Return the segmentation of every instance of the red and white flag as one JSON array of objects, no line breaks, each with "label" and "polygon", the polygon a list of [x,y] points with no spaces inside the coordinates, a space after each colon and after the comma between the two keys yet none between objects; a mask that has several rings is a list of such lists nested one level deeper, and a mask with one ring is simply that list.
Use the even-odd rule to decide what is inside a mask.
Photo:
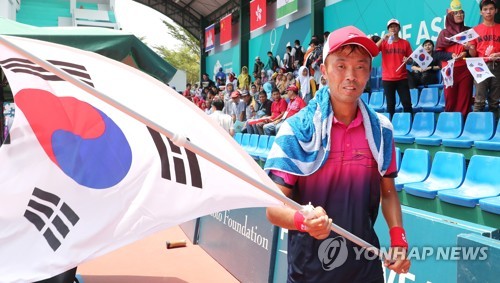
[{"label": "red and white flag", "polygon": [[214,49],[215,33],[215,25],[213,24],[205,28],[205,52],[208,52]]},{"label": "red and white flag", "polygon": [[250,2],[250,32],[252,32],[258,29],[266,26],[266,13],[267,9],[266,0],[254,0]]},{"label": "red and white flag", "polygon": [[229,14],[220,20],[220,45],[223,45],[232,41],[232,14]]},{"label": "red and white flag", "polygon": [[412,54],[410,56],[413,60],[413,61],[419,65],[422,70],[424,70],[432,63],[433,59],[431,55],[422,47],[424,46],[419,46],[418,48],[414,50]]},{"label": "red and white flag", "polygon": [[485,62],[483,58],[466,58],[466,64],[476,83],[480,83],[486,79],[490,77],[494,77],[494,76],[489,69]]},{"label": "red and white flag", "polygon": [[33,282],[59,274],[89,260],[161,230],[207,214],[229,209],[280,205],[280,201],[257,188],[267,187],[277,197],[283,196],[265,173],[223,129],[192,103],[162,83],[140,71],[97,54],[55,44],[29,39],[0,36],[0,65],[7,77],[14,95],[16,111],[10,134],[11,142],[0,147],[0,282]]},{"label": "red and white flag", "polygon": [[454,68],[455,59],[450,59],[452,60],[447,61],[447,66],[441,69],[442,79],[443,77],[443,83],[446,89],[447,88],[453,86],[454,82],[453,78]]},{"label": "red and white flag", "polygon": [[470,41],[475,39],[479,37],[479,36],[476,31],[472,28],[457,34],[451,37],[447,38],[448,40],[461,44],[463,44]]}]

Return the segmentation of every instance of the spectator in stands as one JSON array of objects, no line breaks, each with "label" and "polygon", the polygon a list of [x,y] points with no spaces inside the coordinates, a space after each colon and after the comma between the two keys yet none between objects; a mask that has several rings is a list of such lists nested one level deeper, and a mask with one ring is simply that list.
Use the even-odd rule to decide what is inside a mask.
[{"label": "spectator in stands", "polygon": [[263,70],[261,71],[260,80],[262,84],[263,84],[269,81],[268,74],[266,71],[267,70]]},{"label": "spectator in stands", "polygon": [[248,73],[248,67],[244,66],[243,66],[241,70],[241,74],[237,77],[238,85],[239,89],[244,90],[249,90],[251,79]]},{"label": "spectator in stands", "polygon": [[245,104],[245,114],[244,123],[242,127],[242,131],[243,133],[247,132],[247,120],[256,118],[256,115],[257,103],[249,93],[249,92],[245,90],[241,90],[241,98]]},{"label": "spectator in stands", "polygon": [[285,87],[289,88],[287,87],[291,85],[296,85],[296,81],[294,75],[291,73],[287,73],[287,86]]},{"label": "spectator in stands", "polygon": [[238,87],[238,82],[234,72],[229,72],[227,78],[226,83],[228,83],[228,82],[233,84],[234,89],[237,89]]},{"label": "spectator in stands", "polygon": [[327,87],[328,85],[327,86],[327,81],[324,75],[322,75],[320,79],[320,83],[318,89],[319,90],[323,88],[323,87]]},{"label": "spectator in stands", "polygon": [[[292,62],[294,62],[294,69],[298,69],[298,66],[301,66],[304,61],[304,55],[305,51],[303,47],[300,45],[300,41],[299,40],[295,40],[294,44],[294,48],[292,50],[291,54],[292,58]],[[296,64],[295,61],[298,61]]]},{"label": "spectator in stands", "polygon": [[273,101],[271,105],[271,116],[266,120],[257,124],[256,123],[257,129],[259,134],[264,134],[264,132],[263,127],[269,123],[273,123],[278,120],[281,119],[285,112],[287,108],[287,102],[281,96],[281,95],[277,89],[273,89],[272,91],[272,95]]},{"label": "spectator in stands", "polygon": [[[316,94],[315,104],[311,104],[294,117],[290,118],[281,128],[264,167],[284,194],[303,205],[312,204],[310,213],[284,207],[267,208],[267,216],[270,222],[288,230],[288,282],[384,282],[384,274],[379,257],[356,257],[356,245],[331,230],[332,220],[341,227],[377,247],[379,243],[374,227],[380,204],[390,230],[392,251],[398,252],[393,264],[386,260],[384,266],[398,273],[407,273],[411,263],[404,258],[408,246],[402,225],[402,213],[393,178],[397,175],[394,147],[390,122],[370,108],[358,104],[363,89],[370,77],[372,58],[379,53],[378,46],[353,26],[339,29],[331,33],[325,46],[324,63],[321,68],[322,73],[328,77],[329,88],[324,88]],[[385,142],[382,150],[372,150],[370,145],[381,141]],[[344,254],[342,264],[334,265],[340,252]],[[316,116],[318,112],[325,113],[323,117]],[[315,142],[326,138],[328,142]],[[369,123],[374,118],[377,124]],[[381,131],[387,134],[380,138]],[[365,131],[365,127],[370,127],[370,131]],[[324,257],[320,256],[335,252]],[[334,118],[329,120],[331,114]]]},{"label": "spectator in stands", "polygon": [[276,69],[277,68],[279,67],[278,64],[276,57],[273,55],[272,51],[268,51],[267,53],[268,59],[267,63],[265,64],[264,69],[267,73],[268,77],[272,76],[272,75]]},{"label": "spectator in stands", "polygon": [[387,103],[387,111],[390,115],[391,120],[395,112],[396,96],[396,90],[403,106],[403,112],[413,113],[407,75],[408,73],[405,67],[400,67],[401,64],[407,61],[412,52],[409,42],[399,37],[400,25],[399,21],[396,19],[390,19],[387,24],[388,33],[376,43],[382,53],[382,83]]},{"label": "spectator in stands", "polygon": [[254,99],[258,100],[259,95],[259,91],[258,91],[256,86],[255,84],[251,84],[250,89],[250,95],[255,98]]},{"label": "spectator in stands", "polygon": [[232,93],[235,91],[234,86],[232,83],[228,82],[226,83],[226,87],[224,91],[224,100],[223,100],[225,104],[223,111],[226,114],[230,114],[231,108],[232,99],[231,98]]},{"label": "spectator in stands", "polygon": [[417,88],[417,86],[426,86],[439,83],[438,78],[441,67],[440,68],[441,62],[435,57],[434,50],[434,45],[433,41],[428,39],[424,41],[422,45],[425,50],[433,59],[431,63],[426,69],[422,69],[415,61],[410,69],[413,70],[409,73],[408,78],[409,88]]},{"label": "spectator in stands", "polygon": [[187,83],[186,86],[186,88],[184,92],[183,91],[183,96],[190,99],[191,97],[191,87],[192,87],[190,83]]},{"label": "spectator in stands", "polygon": [[259,93],[259,102],[257,103],[257,107],[255,110],[254,117],[250,119],[247,119],[247,126],[246,124],[247,133],[252,134],[260,134],[257,124],[259,122],[264,122],[266,118],[271,116],[271,112],[272,102],[271,100],[267,99],[267,92],[263,91]]},{"label": "spectator in stands", "polygon": [[212,114],[212,104],[213,100],[211,99],[209,99],[205,101],[205,113],[208,115]]},{"label": "spectator in stands", "polygon": [[234,122],[238,121],[243,122],[246,120],[245,117],[245,110],[246,106],[244,101],[240,99],[240,92],[236,90],[231,94],[232,103],[231,101],[231,103],[230,114]]},{"label": "spectator in stands", "polygon": [[263,91],[262,85],[263,83],[261,82],[260,75],[259,77],[255,79],[254,84],[256,87],[256,89],[259,93],[262,89]]},{"label": "spectator in stands", "polygon": [[203,73],[202,76],[201,83],[200,81],[200,86],[204,88],[208,87],[215,86],[215,84],[209,77],[207,73]]},{"label": "spectator in stands", "polygon": [[305,102],[299,95],[299,90],[296,85],[292,85],[287,88],[287,94],[289,101],[287,108],[285,112],[280,119],[276,119],[274,122],[268,123],[263,126],[264,133],[267,135],[276,135],[284,121],[297,113],[306,106]]},{"label": "spectator in stands", "polygon": [[304,100],[305,104],[308,104],[311,99],[313,98],[316,91],[316,82],[313,77],[309,76],[309,70],[305,66],[301,66],[299,70],[299,75],[296,81],[296,84],[299,89],[299,91],[300,97]]},{"label": "spectator in stands", "polygon": [[445,104],[445,112],[461,112],[464,119],[470,111],[473,99],[472,95],[473,83],[473,79],[466,65],[464,58],[468,52],[465,48],[469,48],[469,44],[464,45],[456,43],[447,39],[468,29],[464,24],[465,15],[463,10],[459,1],[452,1],[445,20],[445,28],[440,32],[437,40],[435,56],[438,60],[442,61],[443,68],[448,65],[447,61],[455,58],[453,73],[453,86],[444,88]]},{"label": "spectator in stands", "polygon": [[484,22],[473,28],[479,34],[479,38],[475,39],[470,43],[474,47],[469,50],[471,56],[476,56],[483,57],[489,69],[494,76],[486,79],[480,83],[476,83],[476,92],[474,102],[474,112],[484,111],[487,100],[489,109],[494,114],[496,120],[500,115],[499,111],[500,89],[500,66],[499,62],[500,58],[500,25],[494,22],[495,15],[497,12],[496,2],[491,0],[484,0],[480,2],[480,12]]},{"label": "spectator in stands", "polygon": [[277,79],[276,86],[277,89],[279,90],[280,94],[284,94],[286,90],[287,86],[287,76],[285,75],[283,75]]},{"label": "spectator in stands", "polygon": [[293,70],[293,62],[291,53],[292,51],[292,47],[287,45],[285,53],[283,57],[283,67],[288,73],[289,71],[292,72]]},{"label": "spectator in stands", "polygon": [[268,96],[268,98],[269,100],[272,96],[272,92],[274,88],[273,87],[271,83],[269,82],[268,82],[263,85],[262,90],[264,90]]},{"label": "spectator in stands", "polygon": [[212,114],[209,115],[210,118],[214,120],[222,127],[232,136],[234,136],[234,131],[233,122],[231,116],[222,112],[222,110],[224,107],[224,103],[223,101],[219,99],[215,99],[212,103]]},{"label": "spectator in stands", "polygon": [[260,78],[260,74],[263,69],[264,69],[264,65],[261,61],[259,56],[256,56],[255,60],[253,76],[254,76],[254,79]]},{"label": "spectator in stands", "polygon": [[221,86],[224,86],[226,81],[226,75],[223,71],[223,69],[224,68],[220,67],[218,72],[215,77],[216,80],[216,84],[217,88]]}]

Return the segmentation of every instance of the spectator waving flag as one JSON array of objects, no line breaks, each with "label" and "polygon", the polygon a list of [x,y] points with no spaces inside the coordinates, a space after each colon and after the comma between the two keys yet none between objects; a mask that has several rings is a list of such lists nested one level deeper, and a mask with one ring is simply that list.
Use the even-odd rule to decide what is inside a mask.
[{"label": "spectator waving flag", "polygon": [[[244,207],[256,207],[280,205],[285,198],[265,173],[237,144],[227,133],[193,104],[165,85],[142,72],[97,54],[51,43],[28,39],[0,36],[0,64],[8,79],[14,95],[16,106],[15,119],[10,133],[11,143],[0,148],[0,281],[5,282],[33,282],[59,274],[91,259],[171,226],[218,211]],[[256,188],[264,188],[266,193]]]},{"label": "spectator waving flag", "polygon": [[453,75],[455,59],[450,59],[452,60],[447,61],[447,66],[443,67],[441,70],[443,81],[443,83],[446,89],[447,88],[453,86],[454,82],[453,79]]},{"label": "spectator waving flag", "polygon": [[485,62],[483,58],[466,58],[466,60],[467,66],[474,79],[476,83],[480,83],[486,79],[490,77],[494,77],[494,76],[489,69]]},{"label": "spectator waving flag", "polygon": [[433,59],[425,50],[422,45],[418,47],[418,48],[414,50],[412,54],[411,53],[410,58],[412,58],[414,62],[418,64],[422,70],[424,70],[432,63]]},{"label": "spectator waving flag", "polygon": [[479,37],[478,33],[472,28],[457,34],[451,37],[447,38],[449,40],[460,44],[464,44]]}]

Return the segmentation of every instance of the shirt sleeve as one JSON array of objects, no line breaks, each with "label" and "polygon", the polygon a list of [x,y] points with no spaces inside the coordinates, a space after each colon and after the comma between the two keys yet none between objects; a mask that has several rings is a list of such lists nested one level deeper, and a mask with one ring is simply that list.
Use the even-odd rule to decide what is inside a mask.
[{"label": "shirt sleeve", "polygon": [[298,179],[298,176],[294,175],[284,172],[276,170],[271,170],[269,174],[271,178],[276,184],[284,186],[288,188],[292,188],[296,183]]}]

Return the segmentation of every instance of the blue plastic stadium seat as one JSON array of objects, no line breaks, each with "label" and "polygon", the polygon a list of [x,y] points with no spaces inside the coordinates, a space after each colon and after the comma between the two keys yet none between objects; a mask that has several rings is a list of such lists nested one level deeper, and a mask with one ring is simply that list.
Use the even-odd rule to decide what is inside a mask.
[{"label": "blue plastic stadium seat", "polygon": [[248,145],[250,142],[250,135],[251,134],[246,133],[242,134],[242,136],[240,144],[243,149],[245,149]]},{"label": "blue plastic stadium seat", "polygon": [[397,171],[399,171],[401,162],[401,151],[399,147],[395,147],[396,159],[396,163]]},{"label": "blue plastic stadium seat", "polygon": [[410,144],[414,143],[416,137],[427,137],[431,135],[434,131],[434,113],[428,112],[419,112],[415,114],[411,129],[408,134],[402,136],[398,135],[394,135],[395,142],[400,143]]},{"label": "blue plastic stadium seat", "polygon": [[460,112],[443,112],[439,114],[438,119],[436,126],[435,132],[431,136],[427,137],[416,137],[415,142],[420,145],[439,146],[441,145],[442,139],[447,139],[456,138],[461,135],[463,125],[462,124],[462,117]]},{"label": "blue plastic stadium seat", "polygon": [[392,121],[394,132],[393,131],[394,136],[403,136],[409,133],[411,126],[411,113],[395,113],[393,116]]},{"label": "blue plastic stadium seat", "polygon": [[266,150],[259,154],[259,157],[261,161],[265,161],[266,160],[270,150],[273,144],[274,144],[275,136],[270,136],[268,140],[268,144],[267,145]]},{"label": "blue plastic stadium seat", "polygon": [[447,147],[464,148],[471,148],[475,141],[484,141],[488,140],[493,136],[494,130],[494,117],[492,112],[473,112],[468,114],[464,127],[463,133],[459,137],[452,139],[442,139],[442,145]]},{"label": "blue plastic stadium seat", "polygon": [[478,149],[494,151],[500,151],[500,123],[498,123],[494,137],[492,139],[485,141],[476,141],[474,142],[474,146]]},{"label": "blue plastic stadium seat", "polygon": [[500,197],[495,197],[491,198],[487,198],[479,200],[479,205],[481,209],[481,210],[486,211],[491,213],[500,214]]},{"label": "blue plastic stadium seat", "polygon": [[360,98],[367,104],[368,104],[369,100],[369,93],[365,92],[363,93],[362,94]]},{"label": "blue plastic stadium seat", "polygon": [[235,141],[239,144],[241,144],[242,140],[242,138],[243,134],[241,133],[235,133],[234,137]]},{"label": "blue plastic stadium seat", "polygon": [[423,88],[420,94],[419,102],[418,103],[415,107],[415,111],[430,111],[437,105],[439,101],[439,97],[438,90],[437,88]]},{"label": "blue plastic stadium seat", "polygon": [[398,173],[398,176],[395,180],[396,190],[400,192],[404,185],[404,184],[424,181],[427,177],[429,173],[430,169],[430,156],[429,151],[420,149],[406,149],[403,156],[400,169]]},{"label": "blue plastic stadium seat", "polygon": [[259,135],[257,134],[251,134],[250,136],[249,143],[245,146],[243,146],[243,148],[246,152],[250,154],[251,152],[255,151],[258,145]]},{"label": "blue plastic stadium seat", "polygon": [[268,141],[269,137],[268,135],[260,135],[258,141],[257,148],[253,151],[251,152],[247,152],[255,159],[259,159],[259,155],[264,152],[267,148]]},{"label": "blue plastic stadium seat", "polygon": [[445,101],[444,90],[440,95],[438,104],[433,110],[433,112],[443,112],[444,110],[445,105]]},{"label": "blue plastic stadium seat", "polygon": [[379,80],[377,76],[377,67],[372,67],[372,69],[370,77],[370,87],[372,91],[376,91],[378,90],[380,86],[379,84]]},{"label": "blue plastic stadium seat", "polygon": [[403,106],[402,106],[398,92],[396,90],[395,101],[395,112],[402,112],[403,110]]},{"label": "blue plastic stadium seat", "polygon": [[478,204],[480,199],[494,197],[500,195],[500,178],[498,177],[500,165],[500,157],[476,155],[471,157],[464,182],[458,189],[438,191],[438,198],[442,201],[466,207],[474,207]]},{"label": "blue plastic stadium seat", "polygon": [[384,102],[385,104],[385,100],[383,92],[377,91],[371,93],[368,105],[373,108],[376,111],[382,111],[385,109]]},{"label": "blue plastic stadium seat", "polygon": [[410,89],[410,94],[412,106],[414,109],[417,105],[419,100],[419,90],[417,89]]},{"label": "blue plastic stadium seat", "polygon": [[431,170],[428,178],[423,182],[404,184],[404,190],[409,194],[425,198],[434,199],[436,196],[438,191],[448,189],[455,189],[461,185],[465,176],[466,168],[465,158],[463,154],[459,153],[447,152],[440,151],[435,154],[433,160]]}]

